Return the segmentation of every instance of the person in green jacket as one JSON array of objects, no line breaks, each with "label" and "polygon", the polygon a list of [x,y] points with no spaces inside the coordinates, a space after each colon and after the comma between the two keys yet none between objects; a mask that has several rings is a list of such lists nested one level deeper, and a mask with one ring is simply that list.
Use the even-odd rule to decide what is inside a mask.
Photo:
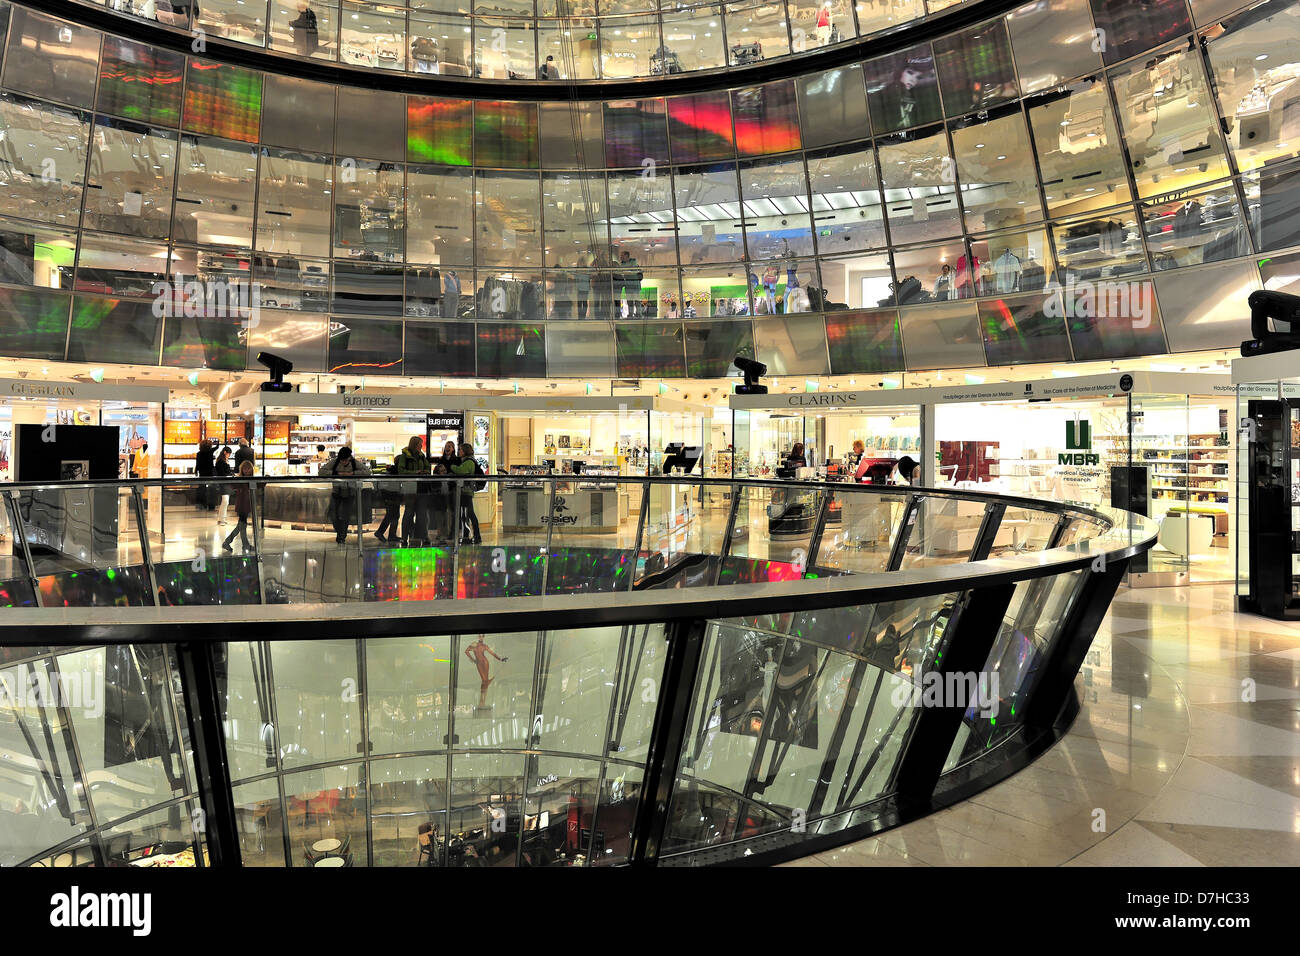
[{"label": "person in green jacket", "polygon": [[420,499],[419,483],[415,476],[428,475],[431,471],[429,458],[423,451],[424,439],[418,436],[412,436],[405,449],[395,457],[396,474],[409,478],[401,483],[404,508],[401,534],[403,546],[422,544],[427,546],[428,531],[424,517],[425,509],[424,504]]},{"label": "person in green jacket", "polygon": [[[461,543],[481,544],[481,532],[473,504],[473,496],[476,490],[477,481],[464,481],[459,483],[461,487],[460,494],[460,516],[459,527],[461,536]],[[462,477],[470,477],[484,474],[474,457],[473,447],[468,443],[461,443],[460,448],[460,461],[449,468],[452,474]]]}]

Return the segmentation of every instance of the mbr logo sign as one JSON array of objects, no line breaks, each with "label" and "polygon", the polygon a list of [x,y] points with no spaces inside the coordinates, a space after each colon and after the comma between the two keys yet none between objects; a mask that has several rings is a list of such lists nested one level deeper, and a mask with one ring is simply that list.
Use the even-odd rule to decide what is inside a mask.
[{"label": "mbr logo sign", "polygon": [[1066,421],[1066,448],[1070,450],[1085,451],[1091,450],[1091,435],[1090,424],[1088,420],[1076,417],[1073,421]]}]

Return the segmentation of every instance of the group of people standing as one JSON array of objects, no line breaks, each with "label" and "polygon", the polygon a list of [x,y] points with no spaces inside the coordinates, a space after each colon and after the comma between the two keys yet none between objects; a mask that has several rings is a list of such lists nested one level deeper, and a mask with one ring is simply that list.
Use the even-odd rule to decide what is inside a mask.
[{"label": "group of people standing", "polygon": [[[485,487],[485,473],[474,457],[472,445],[447,441],[440,457],[432,458],[423,452],[424,439],[415,435],[384,474],[405,480],[380,482],[378,491],[386,512],[374,536],[382,541],[408,546],[427,546],[450,543],[458,533],[462,543],[481,544],[481,532],[473,504],[473,493]],[[247,531],[252,511],[252,486],[246,482],[228,484],[206,483],[199,492],[198,508],[218,512],[217,525],[226,526],[229,503],[234,499],[236,524],[222,543],[224,551],[233,552],[232,540],[239,535],[244,551],[253,550]],[[254,477],[254,451],[246,439],[240,438],[234,453],[229,445],[218,449],[212,441],[203,439],[196,454],[196,475],[201,478]],[[357,497],[359,486],[351,481],[334,481],[331,488],[329,513],[337,544],[345,542],[349,529],[358,518]],[[340,479],[371,477],[370,467],[344,446],[320,465],[318,477]],[[466,479],[461,481],[431,480],[444,477]],[[455,503],[457,485],[460,490],[458,508]]]},{"label": "group of people standing", "polygon": [[[402,477],[402,482],[382,482],[380,492],[385,508],[384,520],[374,534],[379,540],[406,546],[424,546],[452,542],[459,535],[461,543],[481,544],[481,532],[473,504],[473,493],[485,487],[485,482],[469,480],[454,482],[433,478],[454,478],[471,479],[485,474],[475,458],[471,444],[446,441],[441,457],[433,458],[424,453],[424,439],[415,435],[386,471],[388,475]],[[455,503],[459,486],[459,508]]]}]

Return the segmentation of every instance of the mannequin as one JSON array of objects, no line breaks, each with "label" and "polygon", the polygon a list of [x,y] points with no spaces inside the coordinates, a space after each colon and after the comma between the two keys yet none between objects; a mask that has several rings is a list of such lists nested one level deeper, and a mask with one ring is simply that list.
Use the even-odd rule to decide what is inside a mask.
[{"label": "mannequin", "polygon": [[817,13],[816,28],[819,45],[824,46],[830,43],[832,31],[832,17],[830,0],[824,0]]},{"label": "mannequin", "polygon": [[1010,249],[1003,249],[1001,253],[995,260],[993,264],[994,278],[994,289],[999,294],[1006,294],[1017,290],[1022,270],[1021,261]]},{"label": "mannequin", "polygon": [[508,662],[508,658],[499,657],[485,642],[484,635],[480,634],[476,642],[466,647],[464,654],[475,663],[481,682],[479,708],[486,707],[486,695],[489,685],[495,678],[489,676],[489,664],[487,658],[490,655],[502,663]]}]

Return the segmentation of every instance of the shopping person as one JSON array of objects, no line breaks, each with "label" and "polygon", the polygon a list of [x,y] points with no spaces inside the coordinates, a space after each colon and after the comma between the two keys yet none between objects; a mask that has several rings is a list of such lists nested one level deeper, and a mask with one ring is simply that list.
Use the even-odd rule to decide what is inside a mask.
[{"label": "shopping person", "polygon": [[[234,552],[230,542],[239,534],[244,554],[252,551],[252,545],[249,540],[247,531],[252,509],[252,483],[243,480],[238,486],[235,496],[235,505],[237,524],[223,542],[223,549],[228,552]],[[237,476],[241,478],[252,478],[254,471],[251,460],[241,463]]]},{"label": "shopping person", "polygon": [[819,45],[824,46],[830,43],[832,31],[832,25],[831,4],[830,0],[824,0],[817,14],[816,25],[817,36]]},{"label": "shopping person", "polygon": [[[214,475],[214,451],[212,442],[204,438],[200,443],[195,459],[195,475],[201,479],[211,479]],[[215,509],[214,489],[209,482],[204,482],[198,491],[197,499],[199,507],[210,511]]]},{"label": "shopping person", "polygon": [[319,43],[318,25],[316,15],[310,8],[307,0],[299,0],[298,7],[298,17],[288,24],[292,28],[295,51],[299,56],[310,56],[317,50]]},{"label": "shopping person", "polygon": [[[400,517],[402,498],[400,483],[394,480],[378,482],[380,489],[380,498],[385,508],[384,518],[374,536],[380,540],[394,543],[400,540]],[[398,474],[396,464],[389,464],[385,470],[385,475],[394,477]]]},{"label": "shopping person", "polygon": [[415,545],[425,541],[428,533],[423,514],[424,508],[420,495],[418,476],[431,474],[430,460],[423,450],[424,441],[419,435],[411,437],[406,448],[397,456],[394,463],[398,474],[405,479],[401,484],[404,509],[401,528],[402,546]]},{"label": "shopping person", "polygon": [[[223,446],[214,464],[214,476],[218,478],[230,478],[236,473],[230,459],[232,449],[228,446]],[[226,516],[231,494],[231,486],[223,484],[218,487],[219,502],[217,525],[223,525],[227,524]]]},{"label": "shopping person", "polygon": [[[439,485],[445,496],[440,510],[433,510],[431,501],[431,512],[429,518],[430,529],[436,528],[449,542],[454,540],[458,533],[458,519],[460,514],[456,513],[455,496],[455,481],[442,481]],[[436,460],[442,465],[441,474],[450,479],[453,475],[453,468],[461,464],[462,459],[458,452],[457,442],[449,440],[443,446],[441,458]]]},{"label": "shopping person", "polygon": [[243,462],[248,461],[250,464],[255,462],[255,456],[254,451],[247,439],[242,437],[238,439],[238,446],[234,455],[234,465],[237,474]]},{"label": "shopping person", "polygon": [[[369,466],[354,457],[349,446],[342,446],[336,455],[319,468],[318,476],[334,479],[331,490],[331,519],[336,537],[336,543],[344,543],[352,520],[356,513],[360,490],[353,478],[370,476]],[[363,514],[360,519],[362,531],[366,522]]]},{"label": "shopping person", "polygon": [[[481,544],[482,540],[479,524],[473,505],[473,495],[485,482],[467,480],[460,483],[460,513],[458,517],[458,532],[461,537],[461,543]],[[475,459],[472,446],[463,442],[460,447],[461,461],[451,469],[453,474],[467,478],[486,475]]]}]

